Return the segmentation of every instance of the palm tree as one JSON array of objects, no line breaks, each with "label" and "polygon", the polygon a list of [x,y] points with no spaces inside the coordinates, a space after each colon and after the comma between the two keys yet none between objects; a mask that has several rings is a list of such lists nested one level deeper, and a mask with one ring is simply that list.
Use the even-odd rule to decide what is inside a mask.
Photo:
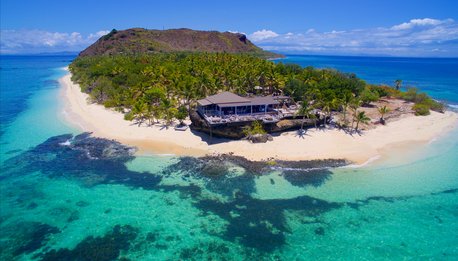
[{"label": "palm tree", "polygon": [[300,108],[297,113],[298,115],[302,115],[303,119],[301,125],[301,131],[303,131],[304,123],[306,118],[311,118],[311,115],[313,115],[312,111],[312,107],[310,107],[307,100],[303,100],[301,105]]},{"label": "palm tree", "polygon": [[133,98],[134,100],[141,99],[145,94],[148,89],[150,89],[150,85],[149,87],[148,84],[141,82],[139,84],[133,87],[134,89],[134,94]]},{"label": "palm tree", "polygon": [[131,113],[137,121],[139,127],[147,117],[148,111],[147,104],[141,101],[137,101],[139,102],[134,103]]},{"label": "palm tree", "polygon": [[402,82],[402,80],[401,79],[397,79],[396,81],[395,79],[395,86],[396,90],[399,90],[401,86]]},{"label": "palm tree", "polygon": [[357,112],[357,109],[362,105],[362,101],[358,98],[353,98],[351,102],[349,107],[353,110],[353,120],[351,126],[352,129],[355,121],[355,120]]},{"label": "palm tree", "polygon": [[178,111],[174,106],[175,105],[173,100],[167,99],[163,99],[161,102],[161,109],[163,113],[164,118],[166,121],[166,126],[168,127],[173,121]]},{"label": "palm tree", "polygon": [[341,100],[340,98],[340,103],[343,115],[343,125],[346,126],[347,122],[346,115],[347,117],[347,110],[351,103],[352,103],[353,97],[351,93],[345,93],[342,98]]},{"label": "palm tree", "polygon": [[380,107],[379,106],[378,111],[380,114],[381,115],[380,122],[381,123],[384,125],[385,125],[385,122],[384,115],[390,111],[390,109],[385,105],[386,106]]},{"label": "palm tree", "polygon": [[326,128],[327,118],[331,118],[333,109],[339,106],[339,100],[335,98],[331,99],[328,98],[323,101],[322,111],[324,112],[324,125]]},{"label": "palm tree", "polygon": [[360,111],[355,114],[355,119],[354,119],[356,123],[355,131],[358,131],[359,125],[360,123],[365,124],[367,124],[370,120],[369,116],[368,118],[364,111]]},{"label": "palm tree", "polygon": [[353,98],[350,104],[350,107],[355,113],[357,109],[362,105],[362,101],[358,98],[355,98],[354,100]]}]

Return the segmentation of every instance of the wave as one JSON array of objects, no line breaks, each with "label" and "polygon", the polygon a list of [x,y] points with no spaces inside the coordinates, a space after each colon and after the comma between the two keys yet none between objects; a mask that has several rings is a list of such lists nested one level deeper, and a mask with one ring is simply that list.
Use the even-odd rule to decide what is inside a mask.
[{"label": "wave", "polygon": [[71,139],[67,140],[65,142],[59,143],[59,145],[64,146],[70,146],[71,144]]},{"label": "wave", "polygon": [[378,155],[375,155],[377,156],[374,156],[368,159],[368,160],[361,164],[351,164],[346,166],[340,167],[343,168],[360,168],[368,165],[373,162],[377,160],[382,156]]},{"label": "wave", "polygon": [[287,171],[300,171],[307,172],[321,170],[326,170],[332,168],[330,167],[323,167],[305,168],[297,168],[279,167],[271,167],[272,170]]}]

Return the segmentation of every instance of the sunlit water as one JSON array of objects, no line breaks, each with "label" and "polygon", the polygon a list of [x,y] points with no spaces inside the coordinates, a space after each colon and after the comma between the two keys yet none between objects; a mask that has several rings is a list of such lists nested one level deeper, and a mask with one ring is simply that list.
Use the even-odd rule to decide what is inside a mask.
[{"label": "sunlit water", "polygon": [[[65,72],[61,68],[67,65],[73,57],[3,57],[1,61],[1,111],[0,242],[0,260],[111,260],[115,259],[146,260],[314,260],[330,259],[351,260],[395,260],[412,259],[457,260],[458,256],[458,130],[426,145],[419,145],[408,150],[394,149],[391,156],[362,167],[346,167],[314,172],[269,170],[256,173],[231,163],[210,167],[198,159],[167,156],[129,157],[95,157],[102,149],[113,146],[112,142],[71,137],[80,133],[62,120],[58,80]],[[400,77],[407,83],[429,86],[428,73],[412,69],[408,61],[383,60],[381,64],[367,58],[353,58],[345,64],[337,57],[294,57],[287,59],[305,66],[326,60],[324,67],[336,67],[345,71],[365,72],[368,81],[377,82],[379,64],[382,71],[379,82]],[[452,74],[439,77],[437,85],[425,90],[439,98],[458,104],[457,85],[457,76]],[[458,68],[456,59],[437,62],[433,60],[419,60],[441,68]],[[75,150],[67,144],[80,139],[82,146]],[[383,63],[396,64],[391,71]]]}]

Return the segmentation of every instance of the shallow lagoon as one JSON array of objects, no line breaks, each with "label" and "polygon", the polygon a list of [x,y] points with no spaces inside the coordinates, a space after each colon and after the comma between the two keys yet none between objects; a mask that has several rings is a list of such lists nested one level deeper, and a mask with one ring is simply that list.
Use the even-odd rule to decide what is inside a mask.
[{"label": "shallow lagoon", "polygon": [[[5,260],[24,259],[50,260],[57,259],[87,259],[110,260],[115,258],[137,260],[190,259],[244,260],[249,259],[298,260],[339,258],[344,259],[402,259],[409,258],[454,260],[458,255],[458,197],[458,131],[454,132],[429,144],[413,148],[411,153],[394,149],[392,157],[358,168],[348,167],[319,171],[290,171],[274,169],[257,173],[227,161],[224,168],[208,169],[206,163],[192,158],[178,158],[170,156],[129,157],[123,154],[107,156],[102,152],[113,143],[80,135],[80,146],[70,147],[67,141],[79,133],[60,120],[57,79],[64,73],[57,68],[64,67],[67,58],[48,58],[49,66],[40,67],[43,73],[35,77],[38,87],[19,99],[24,105],[2,129],[0,192],[1,196],[0,229],[0,257]],[[8,69],[8,61],[3,60],[1,73]],[[26,63],[38,63],[32,56]],[[20,71],[20,61],[13,61]]]}]

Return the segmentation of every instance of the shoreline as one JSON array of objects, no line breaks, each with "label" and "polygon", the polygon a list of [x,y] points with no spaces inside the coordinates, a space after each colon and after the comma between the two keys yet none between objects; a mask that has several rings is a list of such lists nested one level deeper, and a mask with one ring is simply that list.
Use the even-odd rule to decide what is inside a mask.
[{"label": "shoreline", "polygon": [[267,160],[271,158],[290,161],[336,159],[344,159],[350,161],[357,166],[364,166],[377,161],[390,153],[390,148],[400,146],[407,147],[417,144],[425,144],[445,134],[457,126],[458,120],[458,114],[448,111],[442,114],[432,111],[430,116],[418,116],[410,115],[390,122],[386,125],[364,131],[362,135],[355,134],[352,136],[339,129],[330,129],[322,130],[308,129],[304,139],[298,137],[296,131],[288,131],[274,137],[273,141],[260,144],[252,144],[245,140],[229,140],[216,138],[212,138],[212,144],[208,144],[205,140],[205,134],[193,133],[189,128],[185,131],[175,131],[171,126],[168,130],[157,125],[149,126],[143,125],[139,126],[123,119],[123,115],[97,104],[88,104],[87,99],[88,95],[81,92],[79,85],[73,83],[70,78],[72,74],[68,73],[58,80],[61,86],[60,96],[63,100],[63,109],[62,116],[70,125],[82,131],[93,132],[93,136],[113,139],[128,145],[137,147],[139,155],[160,154],[172,154],[180,156],[202,156],[220,154],[232,154],[254,161]]}]

